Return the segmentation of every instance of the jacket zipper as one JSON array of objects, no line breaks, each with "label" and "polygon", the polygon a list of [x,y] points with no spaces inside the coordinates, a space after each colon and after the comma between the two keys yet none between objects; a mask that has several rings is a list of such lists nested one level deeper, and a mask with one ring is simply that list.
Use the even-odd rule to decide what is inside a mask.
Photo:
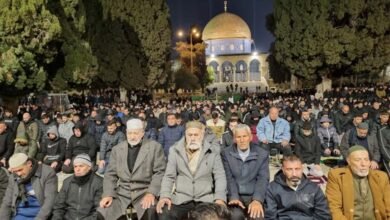
[{"label": "jacket zipper", "polygon": [[81,188],[79,185],[78,194],[78,200],[77,211],[77,215],[76,220],[79,220],[79,216],[80,202]]},{"label": "jacket zipper", "polygon": [[329,130],[329,128],[327,128],[328,138],[328,142],[327,146],[329,149],[330,142],[330,138],[331,138]]}]

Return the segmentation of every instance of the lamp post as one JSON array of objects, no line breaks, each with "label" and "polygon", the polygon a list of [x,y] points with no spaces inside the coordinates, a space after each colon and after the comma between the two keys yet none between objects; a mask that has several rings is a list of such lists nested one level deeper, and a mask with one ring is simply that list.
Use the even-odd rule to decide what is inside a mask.
[{"label": "lamp post", "polygon": [[[200,35],[196,28],[192,28],[190,32],[190,70],[192,74],[193,72],[193,36],[194,34],[197,39]],[[184,35],[183,31],[179,30],[181,31],[178,31],[178,35],[180,38],[184,36]]]}]

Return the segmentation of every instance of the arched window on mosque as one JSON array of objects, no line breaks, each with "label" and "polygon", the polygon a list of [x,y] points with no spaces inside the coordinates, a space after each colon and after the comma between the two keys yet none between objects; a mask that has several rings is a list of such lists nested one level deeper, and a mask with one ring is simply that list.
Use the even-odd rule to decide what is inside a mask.
[{"label": "arched window on mosque", "polygon": [[224,45],[221,45],[221,51],[224,51],[225,49]]},{"label": "arched window on mosque", "polygon": [[229,61],[225,61],[222,65],[222,82],[233,82],[233,64],[230,62]]},{"label": "arched window on mosque", "polygon": [[234,44],[230,44],[230,50],[233,51],[234,49]]},{"label": "arched window on mosque", "polygon": [[248,72],[247,69],[247,63],[242,60],[241,60],[236,63],[236,81],[239,82],[244,82],[248,81],[247,72]]},{"label": "arched window on mosque", "polygon": [[240,44],[240,50],[243,51],[244,49],[244,45],[242,44]]},{"label": "arched window on mosque", "polygon": [[260,69],[260,62],[256,59],[255,59],[250,62],[250,81],[260,81],[260,74],[261,76]]},{"label": "arched window on mosque", "polygon": [[218,68],[219,64],[215,61],[211,61],[209,64],[209,67],[210,65],[213,69],[214,75],[214,82],[219,82],[220,80],[220,74],[218,70]]}]

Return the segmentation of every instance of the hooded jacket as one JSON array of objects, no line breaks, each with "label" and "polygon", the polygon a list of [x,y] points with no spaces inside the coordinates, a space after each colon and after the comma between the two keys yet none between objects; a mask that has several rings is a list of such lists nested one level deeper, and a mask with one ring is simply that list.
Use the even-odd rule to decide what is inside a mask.
[{"label": "hooded jacket", "polygon": [[84,153],[88,154],[93,162],[96,158],[96,153],[97,147],[96,143],[93,137],[85,132],[84,127],[81,122],[78,122],[73,128],[73,133],[75,129],[79,129],[81,132],[81,136],[77,138],[74,134],[69,140],[69,141],[65,156],[66,159],[71,159],[79,154]]},{"label": "hooded jacket", "polygon": [[285,176],[281,170],[275,174],[274,181],[269,184],[266,196],[265,219],[274,220],[326,220],[331,219],[326,197],[319,186],[309,180],[303,175],[300,183],[295,191],[287,185]]},{"label": "hooded jacket", "polygon": [[48,137],[49,133],[55,134],[56,138],[52,140],[48,138],[47,140],[42,146],[42,158],[38,158],[39,160],[44,161],[54,162],[55,161],[60,162],[64,161],[66,148],[66,139],[64,138],[59,137],[58,131],[56,127],[57,126],[52,126],[47,130],[46,135]]},{"label": "hooded jacket", "polygon": [[317,134],[320,139],[321,145],[323,149],[330,148],[328,147],[333,147],[336,149],[338,149],[339,145],[339,140],[337,132],[335,127],[334,126],[330,126],[327,128],[320,126],[317,131]]}]

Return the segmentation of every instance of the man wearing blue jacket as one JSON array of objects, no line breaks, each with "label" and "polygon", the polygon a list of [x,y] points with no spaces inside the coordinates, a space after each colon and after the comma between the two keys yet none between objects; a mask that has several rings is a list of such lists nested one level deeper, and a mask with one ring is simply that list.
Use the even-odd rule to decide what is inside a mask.
[{"label": "man wearing blue jacket", "polygon": [[269,151],[274,148],[282,151],[283,155],[287,155],[291,153],[291,148],[289,142],[291,138],[290,127],[289,123],[284,119],[279,117],[279,111],[276,107],[272,107],[269,109],[269,113],[266,117],[262,118],[257,126],[257,134],[260,143],[263,148]]},{"label": "man wearing blue jacket", "polygon": [[165,157],[168,158],[169,150],[170,147],[178,141],[184,136],[184,127],[177,125],[177,119],[175,114],[171,112],[167,114],[167,125],[162,128],[158,136],[158,141],[162,146],[164,150]]},{"label": "man wearing blue jacket", "polygon": [[250,127],[244,124],[239,124],[233,131],[235,144],[224,149],[222,153],[222,158],[227,179],[228,197],[228,204],[230,207],[232,215],[230,219],[234,220],[253,219],[262,219],[264,216],[264,211],[263,206],[267,187],[269,181],[268,152],[257,145],[251,142],[252,138]]}]

